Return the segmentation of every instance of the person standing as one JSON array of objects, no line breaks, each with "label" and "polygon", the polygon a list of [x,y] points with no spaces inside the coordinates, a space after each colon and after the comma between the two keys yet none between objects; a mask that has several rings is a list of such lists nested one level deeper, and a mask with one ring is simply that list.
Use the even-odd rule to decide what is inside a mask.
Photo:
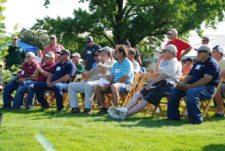
[{"label": "person standing", "polygon": [[192,48],[188,43],[183,41],[178,38],[178,33],[176,29],[172,29],[168,31],[167,34],[167,38],[170,40],[166,45],[172,44],[176,46],[177,48],[177,56],[176,56],[178,60],[178,61],[182,61],[181,60]]},{"label": "person standing", "polygon": [[102,47],[100,46],[94,42],[94,39],[90,36],[88,36],[86,40],[86,47],[84,49],[83,62],[85,66],[85,70],[88,71],[92,69],[92,65],[93,65],[95,61],[94,56],[95,52],[99,50]]},{"label": "person standing", "polygon": [[7,69],[11,69],[12,65],[21,65],[23,62],[26,54],[24,50],[19,46],[17,45],[18,37],[14,37],[12,40],[12,42],[8,49],[7,53],[8,51],[8,53],[5,58],[6,58],[6,67]]}]

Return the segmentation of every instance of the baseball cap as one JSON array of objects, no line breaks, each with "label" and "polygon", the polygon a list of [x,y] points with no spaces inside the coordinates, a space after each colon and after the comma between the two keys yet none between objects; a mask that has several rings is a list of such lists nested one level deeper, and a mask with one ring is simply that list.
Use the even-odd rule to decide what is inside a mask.
[{"label": "baseball cap", "polygon": [[195,48],[196,51],[204,51],[211,52],[211,51],[210,47],[206,45],[203,45],[201,46],[197,49]]},{"label": "baseball cap", "polygon": [[217,45],[214,47],[212,48],[216,50],[219,52],[223,55],[225,55],[225,50],[223,49],[224,48],[218,45]]},{"label": "baseball cap", "polygon": [[70,55],[70,51],[66,49],[61,50],[60,52],[56,52],[61,55],[67,54],[65,55]]},{"label": "baseball cap", "polygon": [[43,56],[50,58],[55,58],[55,54],[53,52],[49,52],[47,53]]},{"label": "baseball cap", "polygon": [[177,49],[175,45],[170,44],[166,46],[161,50],[168,50],[176,54],[177,53]]},{"label": "baseball cap", "polygon": [[33,52],[27,52],[26,55],[27,56],[33,57],[34,59],[35,55]]},{"label": "baseball cap", "polygon": [[99,55],[99,51],[95,51],[93,55],[94,56],[98,56]]},{"label": "baseball cap", "polygon": [[51,39],[52,38],[56,39],[56,36],[55,35],[51,35],[50,38]]},{"label": "baseball cap", "polygon": [[93,38],[94,37],[88,36],[86,40],[86,43],[89,43],[94,41]]},{"label": "baseball cap", "polygon": [[131,44],[129,40],[127,40],[122,44],[129,46],[131,46]]},{"label": "baseball cap", "polygon": [[107,46],[104,47],[98,50],[101,51],[99,52],[105,51],[109,53],[111,56],[112,52],[112,48],[111,48]]},{"label": "baseball cap", "polygon": [[80,58],[81,58],[81,55],[78,53],[74,53],[70,56],[74,57],[76,56]]},{"label": "baseball cap", "polygon": [[183,61],[187,62],[185,61],[189,61],[193,62],[192,58],[188,57]]},{"label": "baseball cap", "polygon": [[178,35],[178,31],[177,30],[173,28],[174,29],[171,29],[166,33],[174,35]]}]

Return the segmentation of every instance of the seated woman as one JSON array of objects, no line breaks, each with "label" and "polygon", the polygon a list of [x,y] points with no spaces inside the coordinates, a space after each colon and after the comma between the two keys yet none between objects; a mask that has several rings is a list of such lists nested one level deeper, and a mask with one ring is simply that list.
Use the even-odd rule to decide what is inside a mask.
[{"label": "seated woman", "polygon": [[[169,93],[171,89],[175,86],[173,79],[179,80],[181,73],[182,69],[181,64],[176,58],[177,48],[173,45],[168,45],[163,49],[164,55],[164,60],[160,63],[159,70],[159,74],[156,78],[152,80],[139,92],[135,93],[131,100],[126,107],[116,108],[118,107],[110,107],[108,111],[110,116],[114,119],[124,119],[128,116],[135,114],[141,111],[148,103],[152,103],[153,105],[157,105],[160,101],[164,94]],[[140,102],[138,101],[141,100]]]}]

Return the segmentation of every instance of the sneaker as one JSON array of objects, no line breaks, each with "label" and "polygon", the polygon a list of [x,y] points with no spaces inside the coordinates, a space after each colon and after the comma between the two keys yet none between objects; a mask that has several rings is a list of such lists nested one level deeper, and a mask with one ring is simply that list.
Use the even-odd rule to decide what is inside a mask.
[{"label": "sneaker", "polygon": [[91,114],[91,109],[86,109],[86,107],[82,113],[87,115]]},{"label": "sneaker", "polygon": [[77,107],[71,109],[71,113],[76,113],[74,114],[79,113],[80,113],[80,109]]},{"label": "sneaker", "polygon": [[102,115],[107,114],[107,110],[109,109],[105,108],[101,108],[101,110],[96,114]]},{"label": "sneaker", "polygon": [[213,116],[216,117],[224,117],[224,113],[222,112],[218,112]]},{"label": "sneaker", "polygon": [[110,116],[114,119],[119,120],[124,120],[127,116],[127,108],[123,107],[119,108],[117,107],[110,107],[108,111]]}]

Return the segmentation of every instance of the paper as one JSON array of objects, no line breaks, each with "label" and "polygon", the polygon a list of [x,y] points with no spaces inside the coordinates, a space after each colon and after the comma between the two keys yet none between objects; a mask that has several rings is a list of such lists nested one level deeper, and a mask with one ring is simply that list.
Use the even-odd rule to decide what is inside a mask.
[{"label": "paper", "polygon": [[107,80],[103,78],[100,78],[99,83],[100,86],[102,86],[110,84],[111,83]]}]

